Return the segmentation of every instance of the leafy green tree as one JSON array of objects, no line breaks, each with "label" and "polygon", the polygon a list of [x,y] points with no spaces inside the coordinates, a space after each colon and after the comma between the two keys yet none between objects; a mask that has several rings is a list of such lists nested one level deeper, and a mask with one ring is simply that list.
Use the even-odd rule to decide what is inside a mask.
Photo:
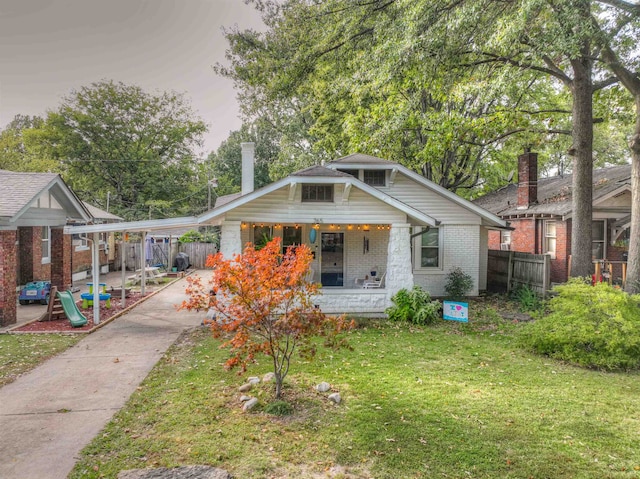
[{"label": "leafy green tree", "polygon": [[62,163],[71,186],[82,198],[99,205],[104,205],[110,193],[111,211],[130,220],[189,213],[196,209],[191,200],[194,195],[205,192],[206,183],[197,184],[197,160],[194,149],[201,144],[201,136],[206,130],[205,124],[197,118],[183,95],[175,93],[149,94],[137,86],[110,81],[101,81],[73,92],[65,98],[61,107],[48,115],[46,122],[46,138],[53,152]]},{"label": "leafy green tree", "polygon": [[240,130],[231,132],[229,136],[216,151],[209,154],[207,161],[208,175],[212,178],[216,178],[218,185],[215,190],[215,195],[220,196],[239,192],[241,187],[241,174],[242,170],[241,161],[241,142],[255,142],[255,173],[254,184],[256,189],[270,183],[269,170],[272,159],[278,156],[278,134],[264,122],[257,121],[251,124],[243,124]]},{"label": "leafy green tree", "polygon": [[229,31],[231,66],[221,72],[236,80],[246,112],[293,120],[307,125],[304,147],[328,154],[357,150],[397,160],[448,188],[477,187],[480,180],[494,183],[505,175],[503,152],[514,144],[525,145],[548,142],[551,135],[570,135],[571,143],[566,145],[573,174],[573,275],[588,275],[591,268],[591,184],[593,161],[593,99],[596,92],[609,87],[618,80],[605,72],[596,60],[600,48],[591,23],[591,15],[602,15],[596,0],[445,1],[372,0],[367,2],[290,0],[256,2],[269,29],[265,33]]},{"label": "leafy green tree", "polygon": [[60,163],[50,156],[41,138],[43,131],[44,120],[38,116],[18,115],[0,132],[0,169],[15,171],[36,172],[61,172]]},{"label": "leafy green tree", "polygon": [[640,3],[623,0],[599,0],[598,4],[602,9],[591,15],[589,25],[594,31],[603,61],[633,98],[635,109],[635,125],[630,135],[629,146],[632,157],[632,172],[631,176],[632,202],[630,237],[634,239],[629,245],[628,270],[626,290],[631,293],[636,293],[640,291],[640,223],[640,65],[637,52],[637,40],[640,34]]}]

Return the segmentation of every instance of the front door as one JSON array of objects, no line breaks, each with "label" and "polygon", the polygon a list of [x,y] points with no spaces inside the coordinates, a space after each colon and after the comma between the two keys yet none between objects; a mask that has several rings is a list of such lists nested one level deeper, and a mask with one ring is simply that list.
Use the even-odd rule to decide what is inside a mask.
[{"label": "front door", "polygon": [[344,283],[344,273],[343,269],[344,263],[344,233],[321,232],[321,282],[323,286],[337,286],[342,287]]}]

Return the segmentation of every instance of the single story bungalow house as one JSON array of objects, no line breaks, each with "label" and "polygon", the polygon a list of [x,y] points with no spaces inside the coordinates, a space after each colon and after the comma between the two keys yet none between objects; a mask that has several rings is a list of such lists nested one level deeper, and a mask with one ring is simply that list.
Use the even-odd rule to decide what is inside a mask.
[{"label": "single story bungalow house", "polygon": [[[145,232],[203,225],[217,225],[221,228],[220,251],[227,257],[241,253],[248,242],[256,244],[276,236],[281,237],[283,248],[306,243],[313,251],[312,280],[322,284],[322,293],[315,301],[325,312],[381,315],[391,303],[391,298],[398,290],[419,285],[435,296],[443,296],[447,273],[457,266],[474,278],[473,295],[486,288],[487,258],[489,230],[506,228],[506,221],[445,189],[397,163],[362,154],[352,154],[327,164],[304,169],[254,191],[254,143],[243,143],[242,148],[242,192],[218,198],[214,208],[199,216],[80,227],[74,232],[95,233],[102,231],[138,231]],[[71,228],[65,228],[67,234],[75,231]]]}]

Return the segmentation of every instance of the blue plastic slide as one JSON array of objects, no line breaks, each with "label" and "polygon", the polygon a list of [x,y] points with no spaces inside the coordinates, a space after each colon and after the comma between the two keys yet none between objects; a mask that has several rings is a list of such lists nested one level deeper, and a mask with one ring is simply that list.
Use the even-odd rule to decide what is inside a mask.
[{"label": "blue plastic slide", "polygon": [[70,291],[62,291],[64,292],[57,291],[57,297],[59,298],[64,311],[72,326],[75,327],[80,327],[86,325],[88,321],[86,317],[82,314],[77,305]]}]

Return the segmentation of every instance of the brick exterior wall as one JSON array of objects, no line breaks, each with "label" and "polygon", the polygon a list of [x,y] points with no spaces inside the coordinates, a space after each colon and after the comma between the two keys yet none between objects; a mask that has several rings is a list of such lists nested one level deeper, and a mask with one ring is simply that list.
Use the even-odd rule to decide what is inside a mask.
[{"label": "brick exterior wall", "polygon": [[[87,249],[82,249],[78,251],[72,245],[72,268],[74,273],[91,270],[92,266],[92,257],[91,246]],[[104,265],[108,264],[108,259],[103,248],[99,252],[99,257],[100,265]]]},{"label": "brick exterior wall", "polygon": [[570,243],[568,239],[570,236],[570,226],[565,222],[556,219],[556,257],[550,261],[551,266],[550,279],[551,283],[558,283],[565,282],[568,277],[568,260],[571,252],[570,247]]},{"label": "brick exterior wall", "polygon": [[536,220],[527,218],[525,219],[513,220],[510,222],[510,226],[516,228],[511,234],[511,250],[521,252],[534,254],[538,253],[539,237],[536,226]]},{"label": "brick exterior wall", "polygon": [[71,235],[67,235],[63,234],[63,228],[51,228],[51,283],[59,289],[63,291],[70,288],[72,285],[71,260],[72,239]]},{"label": "brick exterior wall", "polygon": [[19,243],[17,259],[18,263],[18,284],[25,284],[28,282],[33,281],[33,232],[34,228],[30,227],[22,227],[18,229],[18,239]]},{"label": "brick exterior wall", "polygon": [[500,231],[494,230],[489,230],[488,233],[488,249],[496,250],[500,250],[500,243],[501,235]]},{"label": "brick exterior wall", "polygon": [[17,248],[16,243],[18,239],[17,231],[0,231],[0,325],[4,326],[16,323],[17,319],[16,312],[17,297],[16,293],[17,281]]}]

